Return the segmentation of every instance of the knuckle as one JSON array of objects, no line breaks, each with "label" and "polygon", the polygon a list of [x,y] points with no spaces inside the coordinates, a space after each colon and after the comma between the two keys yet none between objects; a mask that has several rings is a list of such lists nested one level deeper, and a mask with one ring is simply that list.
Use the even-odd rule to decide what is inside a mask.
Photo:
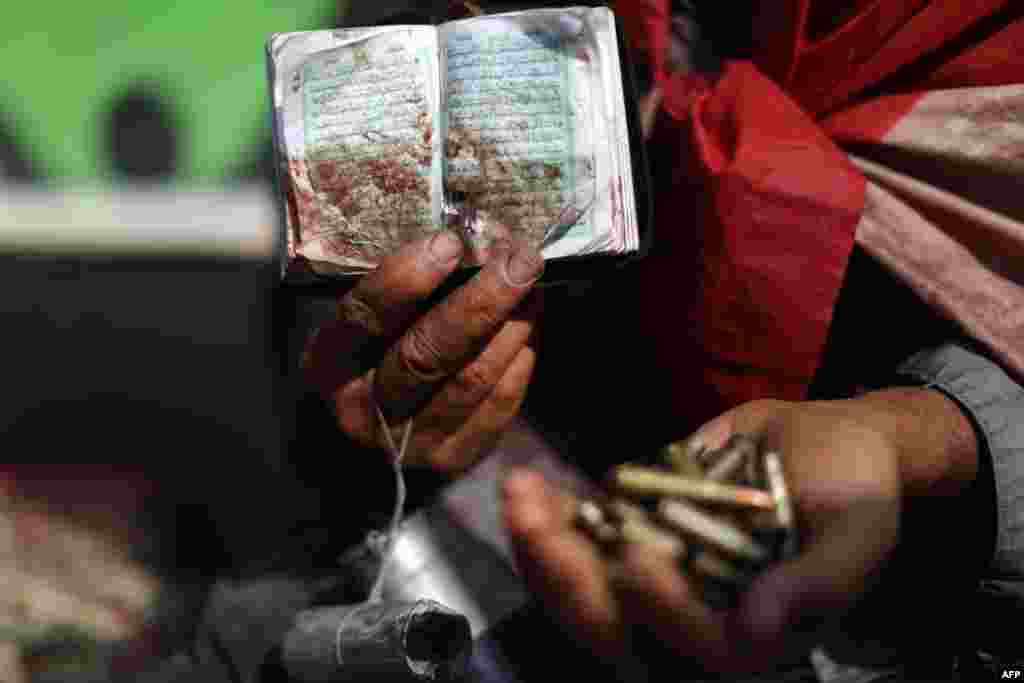
[{"label": "knuckle", "polygon": [[733,413],[737,419],[744,421],[751,422],[758,425],[763,429],[766,422],[777,418],[783,415],[788,404],[787,402],[776,399],[757,399],[742,405],[734,409]]},{"label": "knuckle", "polygon": [[478,461],[483,455],[487,445],[457,444],[449,442],[441,444],[430,454],[428,462],[432,469],[441,474],[448,476],[456,476],[463,473]]},{"label": "knuckle", "polygon": [[500,377],[490,363],[476,361],[463,368],[456,377],[455,381],[460,394],[470,397],[477,397],[481,399],[493,389],[497,390],[495,385],[499,383]]},{"label": "knuckle", "polygon": [[751,407],[762,412],[776,412],[785,407],[788,403],[785,401],[777,399],[759,399],[751,402]]},{"label": "knuckle", "polygon": [[338,305],[338,316],[341,320],[358,326],[371,335],[378,336],[383,333],[381,322],[373,305],[368,301],[363,293],[357,288],[352,290],[341,299]]},{"label": "knuckle", "polygon": [[497,328],[504,320],[500,304],[500,298],[493,292],[487,291],[483,288],[477,287],[466,292],[461,308],[464,312],[464,316],[457,316],[468,318],[473,321],[473,327],[481,330]]},{"label": "knuckle", "polygon": [[490,396],[490,400],[494,408],[499,414],[514,413],[516,412],[525,394],[525,387],[516,382],[501,381],[503,382],[498,382]]},{"label": "knuckle", "polygon": [[414,325],[403,337],[399,344],[398,351],[398,358],[401,368],[415,379],[424,382],[436,382],[444,376],[443,358],[438,345],[428,328],[422,325]]}]

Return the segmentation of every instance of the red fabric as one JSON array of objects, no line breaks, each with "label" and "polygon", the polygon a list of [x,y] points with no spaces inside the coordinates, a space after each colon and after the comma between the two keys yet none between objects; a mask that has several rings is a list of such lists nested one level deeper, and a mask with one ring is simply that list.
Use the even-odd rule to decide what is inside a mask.
[{"label": "red fabric", "polygon": [[[679,150],[687,162],[655,199],[658,238],[651,260],[645,265],[646,315],[657,350],[658,367],[668,369],[672,386],[710,389],[671,392],[674,414],[688,420],[679,427],[683,432],[731,406],[757,396],[801,399],[816,370],[864,199],[864,179],[804,112],[750,63],[730,63],[715,87],[695,91],[693,79],[680,75],[666,81],[663,108],[669,117],[656,131],[652,146]],[[684,249],[700,249],[700,258],[688,262],[697,272],[694,293],[681,300],[683,309],[666,321],[664,310],[665,297],[677,298],[679,277]],[[700,230],[699,239],[686,246],[680,232]],[[696,194],[696,205],[680,212],[676,208]],[[687,184],[698,176],[702,182],[697,193]]]},{"label": "red fabric", "polygon": [[1021,82],[1024,70],[1024,2],[1017,6],[999,12],[978,23],[961,37],[962,47],[955,44],[946,46],[886,82],[886,94],[864,99],[829,115],[821,123],[830,137],[842,144],[868,144],[880,142],[893,126],[909,112],[925,92],[935,90],[1008,85]]},{"label": "red fabric", "polygon": [[[818,365],[865,199],[865,180],[835,143],[878,141],[912,108],[926,89],[938,83],[1009,83],[1022,58],[1017,51],[1006,68],[998,62],[1023,36],[1011,30],[1010,2],[989,0],[965,5],[957,0],[846,0],[857,5],[837,28],[812,42],[804,39],[812,9],[809,0],[765,0],[756,21],[755,44],[761,46],[752,62],[732,62],[714,80],[695,74],[654,74],[664,90],[662,113],[650,143],[655,176],[656,245],[644,270],[645,332],[654,340],[659,378],[668,383],[675,432],[683,434],[724,410],[753,398],[803,398]],[[623,1],[616,4],[634,46],[646,52],[648,64],[664,65],[656,53],[669,39],[669,0]],[[882,87],[878,97],[864,98],[865,89]],[[855,107],[836,108],[861,96]],[[666,316],[665,300],[674,304]]]},{"label": "red fabric", "polygon": [[847,144],[871,144],[880,140],[917,104],[921,97],[920,93],[910,93],[870,99],[861,104],[841,110],[829,116],[821,122],[823,129],[836,141]]},{"label": "red fabric", "polygon": [[671,18],[669,2],[662,0],[631,0],[627,3],[617,2],[615,10],[622,19],[625,31],[631,47],[639,53],[646,56],[651,67],[653,79],[660,82],[665,76],[665,62],[667,58],[670,23]]},{"label": "red fabric", "polygon": [[[968,4],[958,0],[878,0],[861,4],[862,8],[835,30],[813,42],[806,39],[806,25],[814,0],[763,0],[763,16],[790,24],[757,31],[762,47],[755,60],[762,69],[780,83],[791,97],[815,114],[833,109],[932,51],[961,35],[980,20],[1009,5],[1008,0],[976,0]],[[850,4],[853,0],[828,3],[833,6]],[[780,11],[782,7],[791,5],[792,9]],[[827,0],[815,0],[822,5]]]}]

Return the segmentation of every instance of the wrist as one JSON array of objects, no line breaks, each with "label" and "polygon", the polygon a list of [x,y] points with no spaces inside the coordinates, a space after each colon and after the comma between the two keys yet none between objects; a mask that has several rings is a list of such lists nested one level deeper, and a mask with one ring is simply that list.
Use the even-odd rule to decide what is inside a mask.
[{"label": "wrist", "polygon": [[852,400],[857,403],[866,421],[890,443],[896,456],[904,495],[910,497],[956,496],[967,489],[975,480],[978,470],[978,449],[977,437],[969,418],[954,400],[937,390],[917,387],[898,387],[871,392]]}]

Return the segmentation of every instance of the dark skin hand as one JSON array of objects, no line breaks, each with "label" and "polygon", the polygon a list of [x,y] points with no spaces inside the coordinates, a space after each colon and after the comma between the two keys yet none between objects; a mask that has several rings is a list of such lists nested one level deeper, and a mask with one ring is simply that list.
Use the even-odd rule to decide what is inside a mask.
[{"label": "dark skin hand", "polygon": [[458,266],[464,248],[456,235],[446,231],[407,246],[386,259],[339,301],[337,319],[314,334],[303,360],[311,378],[334,407],[339,426],[350,438],[370,448],[386,448],[388,442],[373,402],[377,402],[398,444],[404,425],[411,417],[413,426],[406,462],[455,473],[470,466],[495,440],[518,411],[535,364],[537,320],[542,301],[532,287],[544,269],[537,251],[525,245],[505,243],[492,250],[493,258],[473,278],[426,311],[425,301]]},{"label": "dark skin hand", "polygon": [[803,546],[799,555],[760,574],[734,610],[714,611],[700,601],[684,576],[665,559],[635,546],[626,549],[614,581],[596,546],[573,526],[573,502],[529,470],[510,473],[504,484],[504,513],[523,575],[542,603],[592,645],[594,652],[613,660],[631,656],[630,633],[653,633],[671,654],[695,662],[704,670],[733,674],[762,671],[788,656],[806,650],[819,630],[847,612],[868,589],[899,541],[905,506],[949,497],[947,509],[954,509],[956,496],[976,477],[977,447],[973,429],[958,407],[939,392],[920,389],[891,389],[844,401],[803,402],[759,401],[743,405],[706,424],[697,434],[710,447],[720,447],[733,432],[751,433],[780,454],[801,525]]},{"label": "dark skin hand", "polygon": [[[303,359],[311,379],[333,404],[341,430],[359,443],[372,448],[389,448],[370,396],[375,397],[391,427],[393,443],[401,443],[403,421],[413,418],[414,423],[406,461],[455,474],[471,466],[495,441],[520,408],[535,364],[541,296],[531,289],[544,267],[537,251],[509,243],[497,246],[493,260],[472,280],[428,313],[422,310],[424,301],[456,268],[464,252],[460,242],[445,233],[442,243],[429,239],[412,244],[386,259],[339,302],[337,320],[316,332]],[[643,137],[650,136],[661,100],[661,91],[655,87],[641,102]]]}]

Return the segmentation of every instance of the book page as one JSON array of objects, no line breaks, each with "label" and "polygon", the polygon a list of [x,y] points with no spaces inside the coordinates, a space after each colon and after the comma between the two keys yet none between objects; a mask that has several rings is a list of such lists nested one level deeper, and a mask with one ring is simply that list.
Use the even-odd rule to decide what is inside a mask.
[{"label": "book page", "polygon": [[283,123],[280,133],[287,154],[292,226],[288,251],[314,261],[333,263],[344,269],[366,269],[374,267],[380,258],[441,225],[440,142],[435,130],[439,106],[436,35],[434,27],[392,27],[289,35],[304,40],[304,44],[281,44],[280,51],[293,50],[299,56],[286,61],[274,80],[281,86],[282,111],[276,112]]},{"label": "book page", "polygon": [[636,94],[624,90],[623,65],[620,60],[619,44],[614,15],[606,6],[587,9],[581,16],[583,28],[577,51],[578,58],[585,63],[585,69],[591,80],[594,100],[599,103],[594,110],[594,136],[605,153],[596,155],[596,196],[592,216],[595,223],[607,229],[595,231],[594,238],[590,243],[576,247],[576,254],[605,252],[620,253],[635,251],[639,246],[639,240],[632,168],[631,138],[627,116],[625,98]]},{"label": "book page", "polygon": [[559,253],[544,250],[547,257],[573,252],[572,246],[590,243],[599,229],[591,218],[595,201],[596,143],[594,83],[588,72],[586,57],[580,53],[583,24],[571,10],[542,10],[451,22],[440,28],[443,122],[445,138],[445,187],[454,217],[450,220],[475,248],[478,262],[486,260],[488,246],[496,240],[516,237],[540,246],[556,227],[564,224]]}]

